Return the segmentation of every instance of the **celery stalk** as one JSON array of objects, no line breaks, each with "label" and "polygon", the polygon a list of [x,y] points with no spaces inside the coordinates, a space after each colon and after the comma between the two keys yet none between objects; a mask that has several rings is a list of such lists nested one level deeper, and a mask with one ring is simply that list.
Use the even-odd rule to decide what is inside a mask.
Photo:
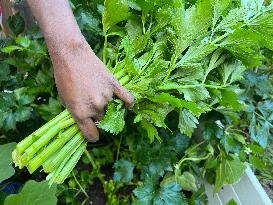
[{"label": "celery stalk", "polygon": [[65,110],[58,115],[43,126],[31,134],[23,140],[16,145],[16,147],[18,154],[21,154],[35,141],[37,140],[35,139],[40,137],[46,132],[53,126],[58,122],[67,116],[68,116],[71,114],[67,111],[69,110]]},{"label": "celery stalk", "polygon": [[78,144],[70,150],[67,154],[64,159],[58,167],[57,169],[52,172],[47,176],[47,180],[49,180],[49,184],[50,186],[54,183],[56,178],[62,170],[63,168],[71,157],[76,151],[80,146],[82,144],[80,143]]},{"label": "celery stalk", "polygon": [[43,150],[39,153],[32,159],[29,162],[27,166],[28,169],[30,173],[32,173],[38,168],[53,154],[62,146],[67,142],[79,131],[79,127],[76,125],[74,125],[72,126],[58,136],[58,138],[53,141]]},{"label": "celery stalk", "polygon": [[71,117],[72,118],[65,120],[67,121],[61,121],[59,124],[61,128],[62,129],[66,128],[72,125],[73,124],[75,124],[75,120]]},{"label": "celery stalk", "polygon": [[21,160],[21,157],[18,153],[16,149],[12,152],[12,157],[13,161],[15,164],[16,167],[17,165],[20,169],[23,168]]},{"label": "celery stalk", "polygon": [[[22,161],[23,165],[26,165],[34,156],[41,148],[48,144],[50,140],[58,134],[61,130],[66,128],[66,127],[70,126],[75,123],[74,120],[69,119],[68,121],[62,122],[56,124],[52,127],[42,136],[29,147],[27,148],[22,156]],[[76,124],[75,126],[77,126]],[[66,123],[67,122],[69,123]]]},{"label": "celery stalk", "polygon": [[26,165],[34,156],[39,150],[47,144],[48,144],[49,141],[58,134],[61,130],[60,131],[60,126],[57,124],[51,128],[42,136],[35,142],[27,148],[21,158],[23,165]]},{"label": "celery stalk", "polygon": [[125,73],[124,69],[122,69],[120,70],[115,73],[114,74],[114,75],[118,81],[119,80],[125,75]]},{"label": "celery stalk", "polygon": [[49,157],[42,165],[43,166],[43,170],[45,173],[49,173],[50,171],[44,169],[44,165],[49,164],[52,160],[56,159],[55,158],[58,154],[61,149],[60,147],[56,152]]},{"label": "celery stalk", "polygon": [[80,145],[80,146],[65,165],[58,175],[55,180],[56,183],[59,184],[63,183],[64,181],[69,175],[73,169],[76,165],[78,161],[84,152],[86,148],[87,144],[86,142],[85,142]]},{"label": "celery stalk", "polygon": [[58,168],[68,154],[69,152],[70,154],[71,150],[78,145],[80,145],[85,139],[81,132],[80,132],[76,134],[70,141],[66,143],[64,147],[61,148],[61,149],[53,159],[51,160],[46,161],[43,165],[43,168],[45,172],[52,172]]},{"label": "celery stalk", "polygon": [[119,80],[120,84],[124,86],[125,85],[131,80],[130,76],[127,75],[123,77]]}]

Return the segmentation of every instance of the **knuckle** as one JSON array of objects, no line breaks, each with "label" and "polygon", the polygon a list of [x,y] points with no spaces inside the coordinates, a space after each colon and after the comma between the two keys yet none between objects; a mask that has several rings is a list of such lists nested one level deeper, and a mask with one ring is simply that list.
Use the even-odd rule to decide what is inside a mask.
[{"label": "knuckle", "polygon": [[99,98],[97,98],[93,99],[92,104],[92,105],[96,110],[100,110],[104,109],[104,108],[106,104],[106,100],[101,97]]},{"label": "knuckle", "polygon": [[128,103],[131,107],[132,105],[133,107],[134,103],[135,100],[133,95],[129,94],[128,99]]},{"label": "knuckle", "polygon": [[128,103],[129,101],[132,105],[133,104],[135,99],[134,100],[134,96],[130,93],[128,93]]},{"label": "knuckle", "polygon": [[121,85],[117,79],[116,80],[114,76],[113,76],[110,82],[111,82],[111,85],[114,90],[119,90],[119,89]]},{"label": "knuckle", "polygon": [[87,113],[86,109],[82,106],[74,106],[70,108],[72,114],[75,119],[76,120],[80,123],[82,123],[83,120],[88,117],[87,114]]},{"label": "knuckle", "polygon": [[107,101],[111,101],[113,96],[113,92],[111,91],[112,92],[108,91],[109,92],[106,91],[102,93],[102,95],[106,102]]}]

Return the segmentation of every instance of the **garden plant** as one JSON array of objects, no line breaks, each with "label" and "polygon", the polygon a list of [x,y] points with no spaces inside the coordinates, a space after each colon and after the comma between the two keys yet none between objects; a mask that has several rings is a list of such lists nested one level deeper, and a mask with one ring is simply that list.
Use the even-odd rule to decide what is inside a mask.
[{"label": "garden plant", "polygon": [[204,180],[214,186],[214,192],[218,192],[226,185],[238,182],[244,173],[247,166],[252,167],[260,180],[266,180],[265,186],[273,184],[273,147],[272,143],[273,113],[273,2],[261,0],[93,0],[70,0],[71,6],[82,32],[92,48],[122,85],[131,92],[135,99],[133,108],[127,108],[121,100],[114,98],[107,107],[105,116],[99,124],[101,139],[95,143],[88,143],[69,112],[62,104],[58,96],[54,81],[52,65],[43,36],[38,27],[25,32],[23,17],[18,13],[8,19],[9,26],[13,32],[12,36],[0,39],[0,205],[29,205],[36,204],[35,199],[39,199],[39,205],[69,204],[150,205],[199,205],[208,203],[204,185]]}]

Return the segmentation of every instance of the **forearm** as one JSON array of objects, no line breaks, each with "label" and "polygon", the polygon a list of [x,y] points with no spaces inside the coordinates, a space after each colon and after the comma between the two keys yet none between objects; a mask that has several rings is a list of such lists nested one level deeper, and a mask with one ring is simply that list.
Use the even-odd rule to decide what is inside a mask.
[{"label": "forearm", "polygon": [[57,55],[61,52],[67,52],[65,51],[68,47],[79,46],[86,43],[84,37],[83,37],[70,7],[68,0],[27,0],[28,3],[33,14],[37,20],[44,34],[48,47],[50,53],[52,58],[52,54]]}]

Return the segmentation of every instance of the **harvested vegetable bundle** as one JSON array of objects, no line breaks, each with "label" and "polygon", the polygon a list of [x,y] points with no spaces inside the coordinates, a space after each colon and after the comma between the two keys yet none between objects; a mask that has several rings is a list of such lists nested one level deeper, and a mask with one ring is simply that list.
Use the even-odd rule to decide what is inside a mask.
[{"label": "harvested vegetable bundle", "polygon": [[[228,109],[239,110],[245,107],[238,99],[237,87],[234,83],[241,78],[246,66],[253,67],[259,65],[264,58],[261,52],[263,48],[273,49],[273,3],[266,5],[262,1],[200,0],[187,9],[183,1],[136,1],[129,7],[129,1],[106,0],[102,20],[105,39],[103,54],[103,59],[114,76],[135,96],[135,104],[133,111],[136,116],[134,120],[149,138],[151,142],[155,139],[161,140],[156,127],[167,128],[164,120],[171,111],[179,112],[179,128],[181,133],[191,136],[201,114],[210,111],[215,104],[220,105],[222,109]],[[43,170],[50,173],[48,179],[52,182],[62,183],[76,164],[84,150],[86,142],[70,114],[65,111],[52,120],[18,144],[13,156],[15,163],[21,168],[26,165],[31,173],[43,164]],[[109,104],[106,114],[99,127],[114,134],[121,132],[125,125],[125,109],[121,100],[114,100]]]},{"label": "harvested vegetable bundle", "polygon": [[55,182],[62,183],[72,170],[79,159],[83,153],[86,147],[86,142],[84,137],[75,123],[75,122],[67,110],[66,110],[36,131],[19,143],[17,144],[16,148],[13,152],[12,156],[16,166],[22,167],[27,166],[30,173],[32,173],[43,164],[44,171],[50,173],[47,179],[51,179],[51,183]]}]

